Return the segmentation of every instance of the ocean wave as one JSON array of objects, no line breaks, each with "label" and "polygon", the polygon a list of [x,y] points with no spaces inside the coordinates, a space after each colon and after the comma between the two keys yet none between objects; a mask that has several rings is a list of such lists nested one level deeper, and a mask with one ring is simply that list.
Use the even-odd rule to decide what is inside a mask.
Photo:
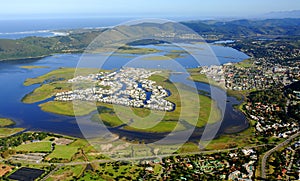
[{"label": "ocean wave", "polygon": [[68,36],[69,34],[70,33],[62,32],[58,32],[52,31],[51,34],[52,32],[54,36]]},{"label": "ocean wave", "polygon": [[14,32],[0,32],[0,35],[17,35],[30,34],[45,33],[51,33],[51,30],[37,30],[33,31],[28,31]]},{"label": "ocean wave", "polygon": [[17,39],[29,37],[33,36],[40,37],[48,37],[63,36],[67,36],[70,34],[66,32],[62,32],[50,30],[37,30],[35,31],[29,31],[15,32],[11,32],[1,33],[0,31],[0,38],[11,39]]}]

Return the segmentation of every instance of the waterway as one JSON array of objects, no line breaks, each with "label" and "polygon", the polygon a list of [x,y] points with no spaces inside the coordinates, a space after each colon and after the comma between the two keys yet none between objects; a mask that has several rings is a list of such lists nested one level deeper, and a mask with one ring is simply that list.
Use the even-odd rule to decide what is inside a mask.
[{"label": "waterway", "polygon": [[[81,54],[60,54],[34,60],[26,60],[8,61],[0,62],[0,80],[1,84],[0,95],[0,117],[11,118],[17,122],[16,127],[23,127],[29,130],[35,130],[52,132],[74,136],[81,137],[82,134],[74,117],[64,116],[45,112],[40,109],[39,104],[41,103],[28,104],[22,103],[22,98],[40,85],[24,86],[23,83],[26,79],[37,77],[44,74],[61,67],[76,67],[81,57]],[[233,105],[241,103],[233,97],[227,97],[226,106],[224,110],[224,117],[220,128],[218,134],[226,133],[230,128],[234,127],[236,131],[240,131],[248,127],[248,124],[244,115],[240,112],[234,109]],[[231,48],[212,45],[211,47],[221,64],[229,62],[237,62],[242,60],[248,58],[245,54]],[[114,55],[109,58],[109,61],[105,62],[102,68],[107,69],[116,69],[120,68],[132,60],[132,59],[138,55]],[[111,129],[111,131],[122,136],[131,137],[135,139],[148,139],[150,134],[147,133],[143,134],[117,129]],[[185,68],[193,68],[199,66],[194,60],[193,62],[191,54],[174,59]],[[197,82],[195,84],[198,89],[207,92],[209,96],[212,90],[220,94],[224,94],[224,90],[218,88],[207,84]],[[185,74],[173,74],[170,79],[174,82],[179,82],[189,84]],[[164,50],[164,52],[169,51],[175,47],[163,46],[155,46],[155,48]],[[155,64],[159,67],[168,66],[168,61],[156,61]],[[45,66],[48,68],[30,69],[25,69],[20,67],[22,66]],[[201,55],[208,63],[203,65],[210,65],[209,61],[210,57],[205,52]],[[201,136],[201,129],[197,129],[193,135],[195,138]],[[156,135],[158,140],[164,134],[156,134],[155,136],[152,134],[151,138],[155,138]],[[90,55],[91,59],[99,59],[98,55]],[[151,64],[150,61],[144,61],[143,64]],[[87,128],[91,126],[87,122],[86,126]],[[161,51],[158,55],[164,55]],[[145,46],[149,48],[154,46]]]}]

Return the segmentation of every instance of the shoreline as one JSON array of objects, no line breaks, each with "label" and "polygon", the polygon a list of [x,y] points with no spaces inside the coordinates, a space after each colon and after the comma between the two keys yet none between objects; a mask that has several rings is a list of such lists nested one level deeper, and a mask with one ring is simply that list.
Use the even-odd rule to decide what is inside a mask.
[{"label": "shoreline", "polygon": [[[222,86],[218,83],[213,80],[208,79],[205,75],[206,74],[200,74],[199,72],[199,68],[190,68],[192,69],[188,69],[188,71],[190,75],[188,78],[189,80],[205,84],[210,85],[221,89],[226,92],[227,97],[232,97],[241,103],[234,105],[232,105],[233,109],[237,110],[238,111],[244,115],[246,119],[248,125],[247,128],[241,130],[237,132],[231,133],[226,133],[226,130],[224,130],[224,135],[228,135],[238,133],[240,133],[248,130],[251,129],[251,121],[243,108],[243,106],[247,103],[246,100],[247,95],[251,92],[251,90],[247,91],[242,91],[244,92],[239,91],[229,90]],[[244,61],[248,59],[243,60]],[[196,75],[194,74],[197,73]],[[199,76],[197,77],[194,76]]]},{"label": "shoreline", "polygon": [[[59,115],[66,116],[74,117],[73,109],[72,111],[73,106],[72,102],[71,102],[49,101],[51,102],[43,102],[43,103],[38,106],[40,106],[42,111]],[[138,130],[138,132],[157,133],[168,133],[171,131],[170,128],[167,129],[156,126],[155,128],[148,130]],[[167,120],[172,119],[176,119],[172,117],[179,115],[178,111],[174,110],[174,116],[169,115],[173,113],[167,113],[166,121],[165,119],[160,125],[164,125],[165,126],[172,123],[167,121]],[[90,106],[88,110],[86,109],[80,109],[79,112],[81,114],[76,116],[83,116],[88,115],[92,112],[94,111],[94,106],[89,104]],[[215,106],[215,102],[210,100],[209,96],[201,95],[202,94],[197,94],[201,100],[202,100],[208,103],[206,104],[211,104],[211,103]],[[163,82],[163,79],[156,75],[156,76],[152,77],[157,81],[162,83],[158,84],[165,84],[166,87],[167,85],[167,89],[171,89],[170,88],[174,89],[171,85],[168,84]],[[203,127],[203,125],[206,125],[206,117],[204,117],[199,119],[197,123],[197,127]],[[37,78],[38,80],[42,77],[44,78],[39,81],[44,81],[43,79],[47,79],[48,74],[49,75],[53,76],[53,72],[58,70],[55,70],[51,72]],[[112,121],[107,121],[105,122],[120,123],[114,119],[114,115],[103,115],[105,116],[109,116],[105,118],[109,120],[110,116],[112,119]],[[210,120],[210,123],[214,123],[220,120],[217,117],[216,121]],[[137,112],[139,113],[145,111],[142,109],[138,109]],[[109,127],[111,128],[115,128],[114,124]],[[62,73],[62,68],[61,70],[60,68],[58,73]],[[168,100],[173,102],[175,97],[172,97],[172,100]],[[35,101],[31,101],[30,103],[35,103]],[[131,130],[130,128],[128,129],[127,128],[124,130]],[[47,96],[42,96],[42,98],[45,97],[49,97]],[[207,115],[203,112],[202,110],[203,115]],[[110,107],[112,106],[110,105],[106,105]],[[41,88],[37,88],[36,90],[40,89]],[[69,71],[73,69],[68,69]],[[24,99],[22,101],[24,104]],[[216,113],[217,113],[215,109],[214,111]],[[29,95],[31,94],[33,93],[29,93]],[[214,118],[216,117],[218,116],[214,116]],[[175,123],[173,124],[171,125],[175,125]],[[46,84],[43,85],[46,86]],[[219,112],[218,115],[220,115]]]},{"label": "shoreline", "polygon": [[50,54],[48,55],[44,55],[33,57],[26,57],[14,58],[4,59],[0,59],[0,62],[17,61],[23,61],[34,60],[38,60],[44,58],[51,57],[49,56],[53,56],[56,54]]},{"label": "shoreline", "polygon": [[[117,127],[106,127],[110,130],[115,133],[116,135],[119,130],[121,133],[126,133],[131,136],[123,136],[130,140],[133,136],[133,135],[138,134],[152,135],[155,134],[158,136],[164,136],[170,133],[168,132],[144,132],[136,130],[133,130],[119,129],[119,126],[115,126]],[[216,140],[220,137],[228,135],[240,133],[246,131],[251,128],[250,123],[250,122],[246,116],[247,127],[246,125],[246,128],[239,129],[241,128],[239,126],[238,131],[234,130],[229,131],[232,133],[229,133],[225,131],[215,138],[214,140]],[[60,134],[66,136],[68,136],[80,138],[84,138],[84,137],[77,135],[79,136],[64,134],[66,133],[57,133],[52,131],[52,132],[49,133]],[[233,108],[239,111],[244,115],[245,115],[244,111],[240,108],[238,108],[245,102],[242,102],[238,105],[239,107],[235,107]],[[203,129],[203,127],[198,127],[195,129],[199,130]],[[62,114],[61,114],[57,114],[59,115],[66,116]],[[58,113],[54,113],[52,114],[56,114]],[[47,132],[49,131],[45,131],[43,132]],[[196,139],[195,136],[194,139]],[[177,131],[180,132],[182,131]]]},{"label": "shoreline", "polygon": [[[140,133],[149,134],[157,134],[164,135],[170,133],[168,132],[164,132],[146,131],[146,132],[142,130],[138,130],[122,129],[124,130],[117,129],[115,129],[119,127],[117,126],[109,126],[109,130],[110,129],[117,131],[119,131],[118,130],[122,132],[125,131],[131,132],[132,133],[128,133],[133,135],[136,134],[142,134]],[[73,115],[68,113],[69,114],[58,113],[54,111],[46,111],[42,109],[42,111],[46,112],[63,116],[67,116],[75,118]],[[244,129],[241,130],[240,127],[239,127],[237,131],[231,131],[229,132],[233,132],[229,134],[234,134],[234,133],[243,131]],[[235,107],[232,108],[235,109],[241,112],[242,112],[243,115],[245,115],[242,111],[242,110]],[[201,82],[209,85],[209,82],[201,81],[194,81],[197,82]],[[94,111],[92,110],[88,113],[84,115],[89,115],[89,114]],[[239,105],[243,104],[243,102],[242,101]],[[202,96],[209,97],[209,96],[202,95]],[[233,96],[231,97],[233,97],[237,99],[237,97]],[[203,126],[201,127],[197,127],[198,129],[203,127]],[[222,89],[224,91],[226,91],[227,90]],[[227,96],[229,94],[226,92]],[[244,124],[243,126],[240,126],[244,128]],[[246,129],[249,127],[248,125]],[[67,103],[62,103],[65,104]],[[200,93],[199,95],[201,95]],[[80,135],[79,137],[81,137]],[[220,87],[219,88],[221,89]]]},{"label": "shoreline", "polygon": [[19,134],[20,134],[26,131],[26,128],[24,128],[16,127],[17,123],[13,120],[9,118],[0,118],[0,124],[1,122],[0,129],[0,139],[3,138],[9,137],[12,136]]},{"label": "shoreline", "polygon": [[[50,54],[50,55],[35,57],[29,57],[25,59],[21,58],[23,59],[13,59],[16,61],[29,60],[33,60],[42,58],[50,56],[54,56],[56,54]],[[227,91],[222,87],[218,85],[213,85],[221,89],[226,91],[227,93],[227,95],[229,95]],[[200,82],[208,84],[212,82],[207,81],[209,82],[201,81],[197,81]],[[71,54],[68,52],[62,52],[64,53],[59,53],[62,54]],[[145,132],[148,133],[154,134],[157,132]],[[169,133],[167,132],[160,132],[164,134]],[[66,114],[57,114],[59,115],[66,116],[64,115]],[[49,112],[51,113],[56,114],[58,113],[53,112]],[[233,95],[230,96],[234,97],[239,98]],[[240,111],[242,110],[238,109],[236,109]],[[70,115],[66,115],[67,116],[72,116]],[[112,129],[115,127],[111,127]],[[137,132],[141,133],[140,131]],[[8,61],[10,60],[5,60]],[[49,111],[44,111],[47,112]]]}]

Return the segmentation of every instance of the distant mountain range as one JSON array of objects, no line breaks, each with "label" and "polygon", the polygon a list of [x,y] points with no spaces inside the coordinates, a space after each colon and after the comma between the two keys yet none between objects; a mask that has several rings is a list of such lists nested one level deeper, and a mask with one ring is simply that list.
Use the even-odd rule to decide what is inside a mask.
[{"label": "distant mountain range", "polygon": [[291,18],[300,18],[300,10],[295,10],[293,11],[287,11],[275,12],[271,12],[263,15],[261,18],[266,19],[276,19]]},{"label": "distant mountain range", "polygon": [[222,35],[227,38],[244,37],[267,36],[278,36],[285,35],[300,36],[300,19],[285,18],[287,19],[276,19],[254,20],[248,20],[246,19],[230,21],[197,21],[183,22],[183,24],[189,27],[201,35],[205,34],[218,35]]},{"label": "distant mountain range", "polygon": [[[170,22],[161,24],[149,23],[143,23],[129,26],[123,25],[116,28],[111,31],[105,31],[105,29],[92,29],[88,31],[71,33],[67,36],[61,36],[45,38],[39,37],[30,37],[14,40],[0,39],[0,60],[22,59],[27,58],[34,58],[59,53],[74,53],[83,52],[88,45],[102,32],[106,34],[102,36],[100,44],[120,44],[124,43],[128,40],[138,40],[147,38],[148,39],[164,40],[164,38],[181,40],[185,41],[189,39],[191,40],[195,40],[191,33],[194,31],[205,38],[209,42],[220,40],[233,39],[272,38],[285,37],[296,38],[300,36],[300,19],[285,18],[287,19],[246,20],[222,21],[214,21],[210,20],[202,21],[193,21],[177,23],[172,23]],[[150,43],[145,41],[137,43]],[[186,28],[187,25],[190,29]]]}]

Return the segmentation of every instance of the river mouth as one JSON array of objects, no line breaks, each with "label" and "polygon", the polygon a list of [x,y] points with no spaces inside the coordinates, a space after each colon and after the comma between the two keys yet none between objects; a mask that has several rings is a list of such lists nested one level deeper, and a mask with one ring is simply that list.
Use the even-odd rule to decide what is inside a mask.
[{"label": "river mouth", "polygon": [[[31,104],[25,104],[21,101],[24,96],[32,91],[40,85],[33,85],[28,87],[23,85],[23,82],[28,78],[32,78],[37,77],[61,67],[76,67],[81,55],[81,54],[61,54],[34,60],[11,61],[0,62],[0,81],[4,86],[0,91],[0,116],[13,119],[17,123],[14,127],[23,127],[28,130],[52,132],[77,137],[84,137],[75,118],[69,116],[65,116],[44,112],[42,111],[37,103]],[[227,97],[228,101],[226,104],[226,108],[223,121],[217,136],[225,133],[238,132],[248,127],[248,124],[244,115],[241,113],[234,110],[233,105],[241,103],[232,97]],[[167,135],[167,133],[145,133],[122,130],[122,129],[109,128],[113,134],[117,134],[121,137],[125,136],[128,140],[147,139],[151,142],[161,138]],[[126,57],[114,56],[111,63],[104,64],[104,69],[114,69],[122,66],[122,63],[130,61],[131,57]],[[237,54],[236,50],[225,47],[217,46],[215,52],[217,55],[219,50],[222,57],[233,57]],[[207,84],[196,82],[197,89],[209,94],[211,87]],[[186,63],[185,68],[192,68],[196,66],[189,62],[189,57],[177,59],[183,64]],[[199,139],[201,136],[201,128],[197,128],[192,135],[190,139]],[[27,69],[21,68],[21,66],[43,66],[48,68]],[[231,62],[233,60],[231,59],[222,58],[221,63]],[[239,53],[240,61],[248,56]],[[226,131],[226,129],[231,127],[235,127],[235,130]],[[175,82],[176,76],[170,78]],[[158,63],[162,65],[166,60]],[[157,139],[150,139],[156,137]]]}]

